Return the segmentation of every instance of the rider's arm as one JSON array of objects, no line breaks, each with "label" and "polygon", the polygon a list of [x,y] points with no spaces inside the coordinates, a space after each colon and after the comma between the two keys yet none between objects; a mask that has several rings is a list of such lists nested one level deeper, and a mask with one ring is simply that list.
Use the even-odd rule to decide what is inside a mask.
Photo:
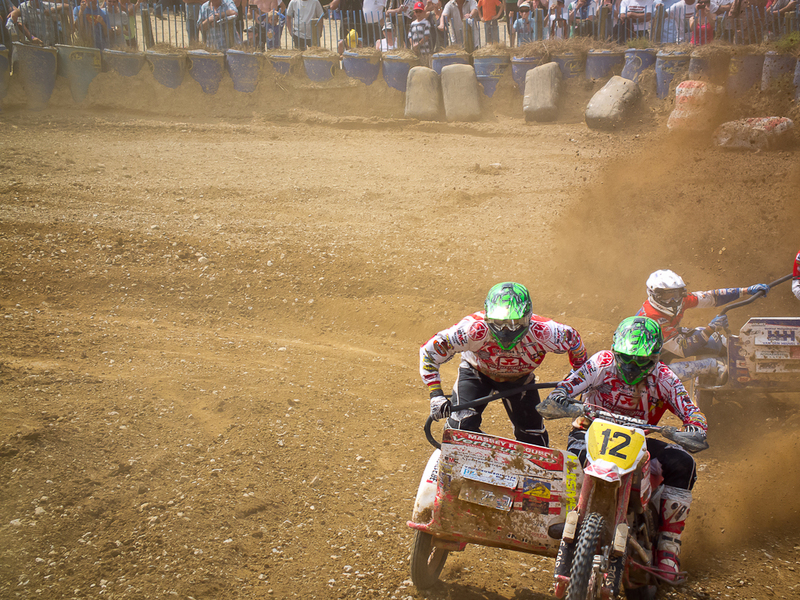
[{"label": "rider's arm", "polygon": [[427,386],[431,395],[443,395],[439,369],[440,365],[450,360],[456,354],[470,349],[470,341],[475,337],[470,330],[477,321],[471,317],[466,317],[455,325],[436,334],[420,347],[420,374],[423,381]]},{"label": "rider's arm", "polygon": [[557,388],[563,389],[568,393],[570,397],[574,397],[588,390],[596,381],[601,374],[603,367],[613,363],[613,354],[609,351],[605,350],[597,353],[584,362],[580,368],[573,371],[570,375],[557,385]]},{"label": "rider's arm", "polygon": [[707,422],[704,415],[697,406],[693,403],[681,381],[665,364],[661,363],[659,367],[657,382],[657,391],[660,398],[665,401],[670,411],[674,413],[682,422],[684,426],[695,426],[707,432]]},{"label": "rider's arm", "polygon": [[582,366],[587,361],[587,352],[579,333],[571,327],[548,319],[534,316],[534,321],[531,327],[531,332],[537,340],[547,352],[562,353],[568,353],[570,364],[573,370]]},{"label": "rider's arm", "polygon": [[691,330],[686,333],[680,333],[665,341],[663,347],[663,351],[682,358],[693,356],[701,349],[705,347],[711,334],[713,333],[713,329],[707,327]]}]

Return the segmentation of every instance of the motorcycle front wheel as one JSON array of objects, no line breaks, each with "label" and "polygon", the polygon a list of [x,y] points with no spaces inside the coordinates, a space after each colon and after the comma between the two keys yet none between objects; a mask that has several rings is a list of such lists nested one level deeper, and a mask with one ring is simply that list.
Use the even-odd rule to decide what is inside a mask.
[{"label": "motorcycle front wheel", "polygon": [[580,527],[579,535],[576,543],[566,600],[586,600],[590,598],[589,594],[593,571],[593,563],[604,524],[604,518],[599,513],[590,513],[584,520]]},{"label": "motorcycle front wheel", "polygon": [[416,588],[422,590],[430,588],[436,584],[446,561],[449,551],[433,546],[433,536],[420,530],[416,530],[411,553],[411,579]]}]

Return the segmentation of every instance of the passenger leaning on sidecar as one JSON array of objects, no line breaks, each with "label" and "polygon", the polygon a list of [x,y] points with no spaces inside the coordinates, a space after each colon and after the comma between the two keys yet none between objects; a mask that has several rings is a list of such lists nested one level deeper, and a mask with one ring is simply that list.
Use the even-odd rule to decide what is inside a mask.
[{"label": "passenger leaning on sidecar", "polygon": [[799,301],[800,299],[800,253],[799,251],[794,261],[793,274],[792,291]]},{"label": "passenger leaning on sidecar", "polygon": [[[744,294],[753,295],[761,291],[766,296],[770,289],[767,284],[757,284],[744,288],[727,288],[704,291],[688,292],[684,280],[671,270],[658,270],[651,274],[646,282],[648,299],[644,303],[636,315],[650,317],[659,323],[664,339],[662,361],[669,363],[678,358],[694,356],[724,356],[726,344],[725,337],[721,334],[728,326],[727,315],[716,316],[707,326],[693,329],[680,327],[685,311],[692,308],[718,307],[737,300]],[[725,364],[715,358],[693,361],[686,361],[674,366],[674,370],[682,379],[703,374],[724,375]]]},{"label": "passenger leaning on sidecar", "polygon": [[[633,417],[656,425],[667,410],[673,413],[682,421],[685,431],[706,433],[707,429],[705,416],[692,402],[680,380],[659,358],[663,343],[661,328],[653,319],[637,316],[623,320],[615,332],[611,351],[600,351],[591,357],[584,366],[572,373],[556,387],[547,399],[566,406],[571,398],[581,394],[584,404],[597,406],[611,413]],[[647,438],[647,448],[651,457],[651,471],[660,469],[664,480],[664,487],[661,498],[661,515],[660,534],[657,552],[658,567],[663,570],[668,578],[675,579],[680,570],[679,564],[681,536],[692,499],[692,489],[696,479],[695,462],[691,455],[678,445]],[[569,435],[568,450],[578,456],[585,464],[587,448],[585,437],[587,430],[576,427]]]},{"label": "passenger leaning on sidecar", "polygon": [[[459,411],[458,405],[498,392],[506,391],[535,381],[534,372],[548,352],[567,353],[573,370],[584,364],[587,354],[579,333],[571,327],[534,314],[530,294],[524,285],[507,281],[491,288],[485,302],[485,310],[465,317],[455,325],[436,334],[420,348],[420,373],[430,392],[430,414],[435,421],[450,415],[448,427],[479,432],[485,406]],[[530,390],[503,399],[505,409],[514,427],[516,440],[542,446],[548,446],[549,438],[541,417],[535,409],[540,400],[537,390]],[[451,401],[443,395],[439,366],[450,360],[457,353],[461,353],[461,361]]]}]

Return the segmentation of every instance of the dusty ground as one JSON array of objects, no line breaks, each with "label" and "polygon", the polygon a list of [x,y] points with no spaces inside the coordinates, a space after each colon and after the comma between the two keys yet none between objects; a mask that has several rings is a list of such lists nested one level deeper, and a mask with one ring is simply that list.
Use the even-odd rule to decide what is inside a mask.
[{"label": "dusty ground", "polygon": [[[409,518],[421,471],[431,450],[422,434],[428,399],[417,373],[418,345],[479,306],[492,283],[513,278],[532,288],[536,311],[578,327],[592,352],[607,347],[613,327],[642,304],[646,274],[657,268],[679,269],[695,290],[770,281],[789,272],[798,241],[800,166],[797,150],[756,155],[723,153],[700,142],[667,140],[653,119],[618,134],[591,133],[578,120],[534,128],[502,115],[480,124],[431,126],[398,120],[360,119],[309,111],[255,118],[251,115],[158,118],[109,108],[100,112],[52,109],[39,114],[14,109],[1,114],[0,233],[0,598],[436,598],[485,600],[550,598],[552,560],[477,547],[450,557],[438,586],[422,595],[409,583]],[[668,598],[796,598],[800,589],[796,397],[750,399],[724,413],[710,435],[711,449],[698,457],[701,473],[685,545],[691,581]],[[760,303],[730,315],[737,329],[749,315],[799,315],[800,307],[785,284]],[[542,380],[556,379],[568,369],[564,357],[552,356],[541,367]],[[490,407],[487,429],[508,436],[506,418],[499,406]],[[705,324],[714,311],[695,311],[689,324]],[[565,426],[555,424],[552,439],[564,439]]]}]

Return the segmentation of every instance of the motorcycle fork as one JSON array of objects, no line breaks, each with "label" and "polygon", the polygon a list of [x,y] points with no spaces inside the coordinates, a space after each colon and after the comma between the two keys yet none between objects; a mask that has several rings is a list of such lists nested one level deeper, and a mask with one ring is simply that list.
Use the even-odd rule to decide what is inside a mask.
[{"label": "motorcycle fork", "polygon": [[[566,593],[570,577],[575,544],[577,529],[574,529],[571,533],[571,540],[566,540],[567,535],[563,534],[556,557],[554,573],[555,585],[555,596],[562,599]],[[578,525],[582,521],[589,503],[595,480],[590,477],[586,477],[582,485],[578,502],[576,507],[573,512],[576,514]],[[565,534],[568,530],[565,526]]]},{"label": "motorcycle fork", "polygon": [[[617,498],[617,506],[614,523],[612,529],[612,538],[615,542],[612,546],[605,578],[604,587],[608,590],[609,598],[616,598],[620,590],[622,577],[625,569],[625,562],[627,542],[630,537],[628,530],[627,516],[633,481],[633,472],[623,476]],[[617,540],[618,533],[626,538],[623,545],[622,540]],[[624,524],[624,529],[618,528]]]}]

